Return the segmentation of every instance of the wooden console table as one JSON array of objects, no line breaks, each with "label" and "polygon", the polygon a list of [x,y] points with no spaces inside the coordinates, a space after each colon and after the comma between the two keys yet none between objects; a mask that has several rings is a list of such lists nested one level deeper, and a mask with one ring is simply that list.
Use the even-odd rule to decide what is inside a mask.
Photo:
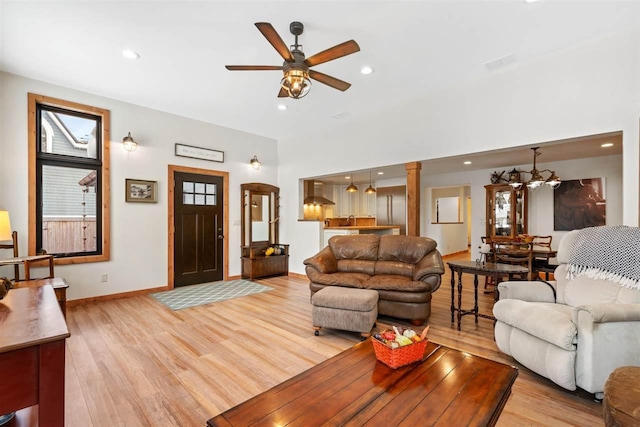
[{"label": "wooden console table", "polygon": [[[30,256],[15,257],[7,259],[0,260],[0,266],[9,265],[17,265],[24,264],[25,276],[25,280],[30,280],[30,269],[33,264],[44,261],[48,261],[49,270],[49,274],[48,278],[54,278],[54,257],[51,255],[34,255]],[[16,282],[20,280],[18,276],[14,277]]]},{"label": "wooden console table", "polygon": [[70,334],[57,302],[52,286],[35,287],[12,289],[4,299],[0,300],[0,365],[2,369],[2,381],[0,381],[0,415],[37,405],[38,425],[50,427],[64,427],[65,365],[65,340]]}]

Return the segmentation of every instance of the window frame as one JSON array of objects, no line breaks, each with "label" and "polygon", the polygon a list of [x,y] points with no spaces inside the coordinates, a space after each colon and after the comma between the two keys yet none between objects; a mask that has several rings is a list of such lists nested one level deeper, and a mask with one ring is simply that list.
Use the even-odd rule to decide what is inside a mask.
[{"label": "window frame", "polygon": [[[97,154],[97,160],[101,160],[101,179],[97,178],[101,194],[97,199],[96,208],[96,216],[101,218],[100,228],[97,232],[102,248],[101,253],[86,255],[75,255],[55,258],[55,264],[70,264],[109,261],[110,257],[110,164],[110,114],[109,110],[45,96],[32,93],[28,93],[28,130],[29,208],[28,255],[35,255],[37,250],[36,246],[38,232],[37,228],[38,218],[41,211],[38,207],[37,190],[39,171],[37,164],[38,152],[38,137],[37,127],[40,122],[37,116],[39,110],[38,105],[53,108],[59,108],[83,114],[87,114],[100,117],[102,131],[100,139],[100,150]],[[63,156],[53,163],[45,162],[57,166],[63,166],[67,160]],[[74,159],[73,164],[78,165],[83,164],[82,160]],[[53,157],[44,152],[43,158]],[[96,165],[88,163],[84,166],[92,167]]]}]

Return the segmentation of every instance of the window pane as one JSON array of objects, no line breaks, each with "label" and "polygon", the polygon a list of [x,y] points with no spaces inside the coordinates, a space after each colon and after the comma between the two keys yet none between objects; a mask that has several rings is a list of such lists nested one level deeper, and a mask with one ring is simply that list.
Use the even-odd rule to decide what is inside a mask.
[{"label": "window pane", "polygon": [[192,194],[184,194],[183,192],[183,204],[188,205],[193,205],[194,203],[194,195]]},{"label": "window pane", "polygon": [[194,191],[194,183],[192,182],[183,182],[183,192],[188,193],[193,193]]},{"label": "window pane", "polygon": [[206,184],[206,194],[216,194],[216,184]]},{"label": "window pane", "polygon": [[206,195],[206,205],[216,205],[216,196]]},{"label": "window pane", "polygon": [[48,111],[43,109],[41,112],[41,118],[42,132],[40,141],[41,143],[41,152],[95,159],[97,158],[97,153],[96,130],[98,126],[98,120],[58,112]]},{"label": "window pane", "polygon": [[97,170],[56,166],[42,165],[42,248],[51,254],[93,252],[97,250],[96,212],[96,196]]},{"label": "window pane", "polygon": [[196,194],[195,197],[195,204],[198,205],[204,205],[205,203],[204,195],[198,194]]},{"label": "window pane", "polygon": [[205,191],[205,184],[203,183],[196,183],[195,186],[195,192],[198,193],[204,193]]}]

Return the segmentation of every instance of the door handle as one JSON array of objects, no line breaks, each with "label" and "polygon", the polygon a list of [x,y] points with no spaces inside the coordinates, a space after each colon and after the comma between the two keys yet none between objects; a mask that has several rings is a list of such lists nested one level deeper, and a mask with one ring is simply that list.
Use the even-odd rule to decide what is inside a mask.
[{"label": "door handle", "polygon": [[221,234],[217,236],[219,237],[218,238],[219,240],[223,240],[224,238],[225,237]]}]

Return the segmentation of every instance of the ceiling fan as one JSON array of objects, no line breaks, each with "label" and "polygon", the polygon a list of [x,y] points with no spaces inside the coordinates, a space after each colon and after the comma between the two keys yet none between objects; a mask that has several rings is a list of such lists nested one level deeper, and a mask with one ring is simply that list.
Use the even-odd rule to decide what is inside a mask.
[{"label": "ceiling fan", "polygon": [[285,61],[282,66],[254,65],[226,65],[227,69],[232,71],[269,70],[283,70],[284,76],[281,81],[281,87],[278,97],[290,97],[296,99],[306,96],[310,90],[311,84],[310,78],[339,90],[346,91],[351,84],[323,73],[312,70],[309,68],[359,51],[360,47],[353,39],[332,47],[316,54],[306,59],[302,49],[302,45],[298,44],[298,36],[303,33],[304,27],[301,22],[292,22],[289,27],[290,31],[295,37],[295,44],[289,47],[284,42],[270,23],[260,22],[254,24],[257,28],[282,57]]}]

